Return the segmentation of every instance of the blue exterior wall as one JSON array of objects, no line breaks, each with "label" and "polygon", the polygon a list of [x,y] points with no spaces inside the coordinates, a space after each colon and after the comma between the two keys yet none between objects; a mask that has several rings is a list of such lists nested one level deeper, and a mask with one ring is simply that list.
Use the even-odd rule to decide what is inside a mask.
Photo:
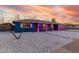
[{"label": "blue exterior wall", "polygon": [[20,32],[20,24],[21,23],[17,22],[15,24],[15,32]]},{"label": "blue exterior wall", "polygon": [[[29,28],[21,28],[20,25],[22,23],[18,22],[15,22],[15,32],[35,32],[36,31],[35,28],[35,23],[32,23],[32,26]],[[39,27],[39,31],[43,31],[42,28],[42,23],[37,23],[39,24],[38,29]],[[49,27],[47,23],[47,31],[50,31],[54,29],[50,28],[50,25]],[[45,31],[46,31],[46,30],[45,29]]]},{"label": "blue exterior wall", "polygon": [[34,32],[34,26],[33,23],[31,28],[21,28],[20,26],[20,22],[16,22],[15,25],[15,32]]}]

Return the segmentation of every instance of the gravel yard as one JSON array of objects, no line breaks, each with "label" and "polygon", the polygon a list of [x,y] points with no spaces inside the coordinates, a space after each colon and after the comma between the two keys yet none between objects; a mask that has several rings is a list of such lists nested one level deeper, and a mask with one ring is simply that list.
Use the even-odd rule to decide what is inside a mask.
[{"label": "gravel yard", "polygon": [[26,32],[22,33],[22,35],[20,39],[16,39],[10,32],[0,32],[0,52],[3,53],[51,53],[55,52],[56,49],[58,49],[71,42],[75,40],[73,39],[75,39],[79,38],[79,32],[64,31],[54,31],[50,32],[33,32],[35,33],[31,32]]}]

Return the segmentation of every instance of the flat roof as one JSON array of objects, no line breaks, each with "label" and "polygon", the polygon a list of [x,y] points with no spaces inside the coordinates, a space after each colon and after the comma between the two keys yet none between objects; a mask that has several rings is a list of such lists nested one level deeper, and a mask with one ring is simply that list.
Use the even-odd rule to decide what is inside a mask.
[{"label": "flat roof", "polygon": [[20,23],[24,22],[28,22],[37,23],[45,23],[54,24],[50,21],[46,21],[37,19],[23,19],[21,20],[14,20],[13,23],[20,22]]}]

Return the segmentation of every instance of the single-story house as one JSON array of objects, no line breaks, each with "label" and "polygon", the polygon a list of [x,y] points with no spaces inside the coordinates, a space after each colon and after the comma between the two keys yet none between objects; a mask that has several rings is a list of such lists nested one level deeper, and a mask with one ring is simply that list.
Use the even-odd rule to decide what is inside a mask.
[{"label": "single-story house", "polygon": [[21,20],[16,20],[12,22],[15,24],[15,32],[34,32],[47,31],[52,31],[53,29],[53,23],[50,21],[44,21],[36,19],[37,20],[31,19],[25,19]]},{"label": "single-story house", "polygon": [[37,20],[33,19],[25,19],[21,20],[14,20],[13,22],[15,25],[15,30],[14,28],[15,32],[34,32],[47,31],[60,30],[65,30],[65,25],[63,24],[58,24],[60,23],[54,24],[54,23],[50,21],[46,21],[35,19]]}]

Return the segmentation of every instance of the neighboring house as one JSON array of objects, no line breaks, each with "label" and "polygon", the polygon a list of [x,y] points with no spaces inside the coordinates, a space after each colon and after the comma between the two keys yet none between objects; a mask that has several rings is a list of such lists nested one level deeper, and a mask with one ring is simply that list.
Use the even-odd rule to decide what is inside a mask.
[{"label": "neighboring house", "polygon": [[11,23],[2,23],[4,24],[0,24],[0,31],[11,31],[13,27]]},{"label": "neighboring house", "polygon": [[79,25],[66,25],[66,27],[65,25],[66,29],[79,29]]}]

